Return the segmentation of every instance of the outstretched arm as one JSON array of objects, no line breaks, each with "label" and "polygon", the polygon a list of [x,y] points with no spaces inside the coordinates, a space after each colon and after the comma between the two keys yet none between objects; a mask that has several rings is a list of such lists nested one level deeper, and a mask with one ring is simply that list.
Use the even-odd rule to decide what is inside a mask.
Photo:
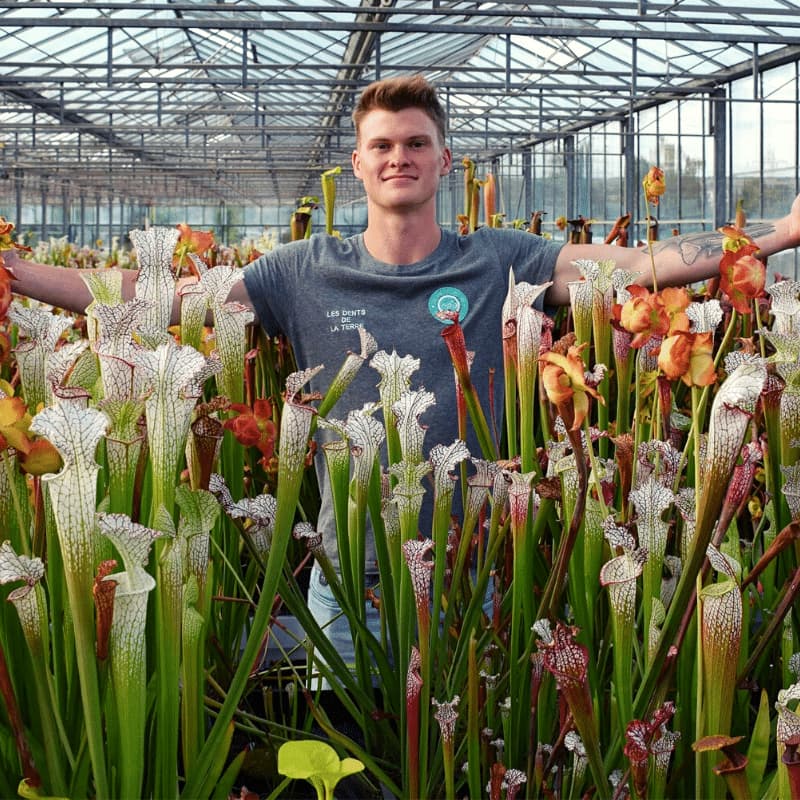
[{"label": "outstretched arm", "polygon": [[[653,243],[653,251],[658,287],[689,284],[717,276],[722,252],[722,234],[712,231],[677,236]],[[546,302],[555,305],[569,304],[568,282],[580,279],[580,274],[573,262],[580,259],[597,260],[609,259],[615,261],[618,267],[640,274],[637,282],[647,286],[652,286],[652,271],[650,254],[647,248],[626,248],[602,244],[566,244],[560,252],[553,277],[553,284],[546,294]],[[760,247],[760,256],[765,257],[784,250],[800,246],[800,195],[797,196],[788,215],[778,220],[748,226],[744,229]]]},{"label": "outstretched arm", "polygon": [[[4,265],[12,275],[11,288],[13,292],[74,313],[84,313],[93,298],[81,275],[87,271],[37,263],[19,257],[18,252],[14,249],[2,251]],[[123,280],[122,293],[125,300],[132,299],[135,295],[135,285],[138,274],[136,270],[122,269]],[[239,281],[232,290],[228,299],[252,307],[243,281]],[[178,281],[173,309],[173,323],[179,320],[179,300],[177,290],[186,283],[193,280],[184,278]]]},{"label": "outstretched arm", "polygon": [[[81,270],[36,263],[19,257],[17,249],[3,250],[2,256],[5,268],[12,274],[11,288],[13,293],[25,296],[74,313],[84,313],[86,308],[93,298],[81,275]],[[137,273],[129,270],[123,270],[123,292],[125,297],[132,296]]]}]

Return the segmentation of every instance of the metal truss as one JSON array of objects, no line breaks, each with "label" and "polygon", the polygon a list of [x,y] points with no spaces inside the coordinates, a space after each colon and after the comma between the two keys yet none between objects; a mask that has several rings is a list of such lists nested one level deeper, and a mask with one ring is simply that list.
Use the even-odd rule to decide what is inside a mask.
[{"label": "metal truss", "polygon": [[[539,140],[565,136],[605,120],[622,118],[645,106],[716,92],[729,81],[753,74],[756,101],[759,71],[800,58],[800,3],[770,0],[739,6],[707,1],[582,3],[468,2],[461,0],[324,0],[269,2],[137,0],[0,0],[3,55],[0,65],[0,175],[20,193],[33,195],[45,185],[74,201],[92,202],[113,197],[144,204],[186,199],[190,201],[286,205],[305,195],[319,194],[319,175],[326,167],[348,164],[353,143],[350,115],[356,94],[374,78],[421,72],[437,84],[449,115],[450,143],[457,160],[466,155],[480,162],[523,151]],[[357,200],[361,191],[354,179],[342,176],[338,202]],[[0,179],[0,198],[11,194]]]}]

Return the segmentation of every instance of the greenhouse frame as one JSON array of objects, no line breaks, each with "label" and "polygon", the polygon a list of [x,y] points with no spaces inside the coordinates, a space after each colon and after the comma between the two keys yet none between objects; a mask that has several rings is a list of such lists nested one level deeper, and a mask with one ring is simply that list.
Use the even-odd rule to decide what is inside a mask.
[{"label": "greenhouse frame", "polygon": [[763,800],[800,799],[800,0],[624,0],[543,2],[463,0],[0,0],[0,800]]},{"label": "greenhouse frame", "polygon": [[[596,234],[602,235],[619,215],[632,211],[640,239],[644,234],[640,180],[651,164],[662,166],[671,188],[659,213],[662,232],[711,229],[730,219],[739,200],[752,220],[766,219],[786,208],[798,188],[798,117],[800,22],[797,3],[764,0],[740,7],[714,2],[490,3],[401,0],[350,2],[61,2],[1,0],[4,52],[0,72],[3,103],[0,115],[0,208],[33,240],[65,236],[78,243],[108,241],[144,224],[184,221],[195,227],[213,227],[226,242],[284,229],[300,197],[320,195],[319,173],[337,165],[344,168],[338,187],[338,226],[345,234],[364,227],[365,211],[361,188],[348,172],[353,139],[349,117],[356,93],[374,78],[420,72],[436,83],[446,104],[455,170],[440,191],[440,222],[453,227],[464,200],[459,162],[466,157],[499,177],[501,210],[509,222],[542,210],[547,230],[559,216],[592,218]],[[793,256],[782,256],[780,269],[794,272]]]}]

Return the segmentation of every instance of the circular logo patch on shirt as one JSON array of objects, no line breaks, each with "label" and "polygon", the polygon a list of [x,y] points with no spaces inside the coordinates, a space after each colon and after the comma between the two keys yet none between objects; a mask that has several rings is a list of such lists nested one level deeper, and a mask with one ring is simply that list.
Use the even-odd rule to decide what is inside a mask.
[{"label": "circular logo patch on shirt", "polygon": [[429,311],[433,317],[443,324],[448,325],[453,323],[449,320],[438,317],[439,312],[457,312],[459,322],[462,322],[466,316],[469,308],[469,304],[466,295],[459,289],[452,287],[441,287],[433,292],[430,296],[428,302]]}]

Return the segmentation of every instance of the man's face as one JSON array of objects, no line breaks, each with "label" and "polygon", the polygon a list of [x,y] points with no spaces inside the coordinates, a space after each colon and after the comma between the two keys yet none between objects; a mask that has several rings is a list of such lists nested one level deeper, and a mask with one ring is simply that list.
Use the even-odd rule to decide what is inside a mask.
[{"label": "man's face", "polygon": [[351,157],[354,174],[362,181],[370,204],[387,210],[418,209],[434,201],[440,177],[450,172],[451,152],[440,143],[435,123],[419,108],[409,108],[396,112],[379,109],[369,112],[361,121],[358,144]]}]

